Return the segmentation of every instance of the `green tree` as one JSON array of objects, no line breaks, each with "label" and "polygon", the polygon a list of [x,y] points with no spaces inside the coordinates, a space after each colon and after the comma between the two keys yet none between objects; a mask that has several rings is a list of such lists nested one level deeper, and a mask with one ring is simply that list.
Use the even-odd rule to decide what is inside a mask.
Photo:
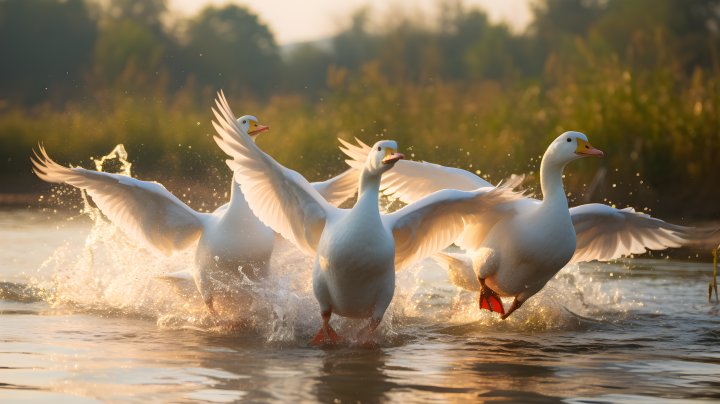
[{"label": "green tree", "polygon": [[208,6],[197,16],[188,21],[186,53],[186,69],[196,73],[198,83],[202,85],[212,85],[215,89],[224,88],[244,88],[261,95],[268,90],[279,84],[281,62],[274,38],[268,27],[260,22],[257,16],[245,8],[234,5],[228,5],[222,8]]},{"label": "green tree", "polygon": [[480,77],[494,79],[501,79],[513,74],[515,67],[515,58],[512,53],[514,42],[517,42],[510,32],[506,25],[486,25],[482,33],[476,42],[469,48],[465,54],[469,78]]},{"label": "green tree", "polygon": [[599,18],[606,6],[607,0],[545,0],[533,6],[534,20],[528,29],[531,33],[540,37],[548,46],[558,45],[562,43],[562,38],[568,35],[572,36],[576,35],[585,36],[591,25]]},{"label": "green tree", "polygon": [[589,28],[588,37],[597,44],[605,45],[620,56],[631,58],[637,67],[650,68],[659,60],[654,51],[658,41],[664,41],[667,46],[663,51],[672,53],[669,58],[680,63],[679,67],[691,71],[696,66],[712,66],[712,60],[710,51],[717,33],[716,27],[720,11],[720,2],[716,0],[613,0],[608,3],[604,11]]},{"label": "green tree", "polygon": [[[720,1],[716,0],[545,0],[534,7],[535,19],[529,30],[529,35],[537,41],[536,49],[540,50],[539,57],[553,53],[560,53],[566,56],[577,55],[576,37],[587,39],[596,52],[616,54],[624,60],[631,60],[639,68],[650,68],[660,61],[658,52],[670,53],[666,59],[689,72],[697,66],[711,66],[715,44],[720,30]],[[658,48],[658,43],[662,43],[664,48]]]},{"label": "green tree", "polygon": [[81,90],[82,67],[87,62],[94,45],[98,30],[96,21],[91,18],[89,8],[83,0],[0,0],[0,54],[2,58],[0,65],[0,97],[27,103],[35,103],[49,99],[52,95],[59,100],[78,94]]},{"label": "green tree", "polygon": [[124,71],[129,68],[142,72],[150,72],[159,66],[164,51],[164,47],[160,40],[150,29],[131,20],[127,19],[118,21],[112,20],[106,22],[96,44],[95,51],[95,63],[105,78],[112,82]]},{"label": "green tree", "polygon": [[[318,92],[326,88],[327,72],[332,60],[330,54],[317,46],[309,43],[298,45],[287,58],[284,66],[283,83],[283,90],[302,94],[307,93],[317,96]],[[305,90],[306,87],[310,91]]]},{"label": "green tree", "polygon": [[346,67],[353,70],[358,68],[363,64],[378,57],[379,45],[379,38],[370,34],[367,30],[367,26],[369,22],[370,11],[367,7],[357,11],[351,16],[351,26],[333,38],[333,62],[340,66]]},{"label": "green tree", "polygon": [[443,72],[446,77],[457,79],[472,77],[475,73],[466,64],[466,54],[470,48],[480,40],[490,24],[485,13],[476,9],[467,11],[457,6],[446,5],[442,7],[439,40],[439,47],[442,52],[444,64]]},{"label": "green tree", "polygon": [[111,0],[108,9],[108,17],[115,20],[130,20],[151,30],[155,35],[162,35],[162,27],[161,18],[167,11],[166,0]]}]

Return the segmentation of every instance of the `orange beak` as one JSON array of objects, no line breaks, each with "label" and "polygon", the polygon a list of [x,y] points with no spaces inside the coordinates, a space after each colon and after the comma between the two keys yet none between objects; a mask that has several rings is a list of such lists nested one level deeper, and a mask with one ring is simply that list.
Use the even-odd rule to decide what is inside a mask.
[{"label": "orange beak", "polygon": [[406,157],[402,154],[398,153],[392,153],[383,158],[382,163],[385,164],[389,164],[394,163],[400,160],[404,160],[405,158]]},{"label": "orange beak", "polygon": [[262,132],[267,131],[269,130],[269,126],[262,125],[258,124],[251,128],[254,130],[248,131],[248,135],[254,136]]},{"label": "orange beak", "polygon": [[576,138],[578,143],[578,147],[574,153],[581,156],[597,156],[602,157],[604,156],[603,152],[593,147],[589,142],[579,138]]}]

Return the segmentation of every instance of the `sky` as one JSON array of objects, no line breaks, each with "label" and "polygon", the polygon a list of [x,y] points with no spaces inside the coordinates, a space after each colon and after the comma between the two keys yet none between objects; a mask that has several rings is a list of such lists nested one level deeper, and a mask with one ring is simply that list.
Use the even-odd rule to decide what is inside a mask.
[{"label": "sky", "polygon": [[[208,4],[221,6],[230,2],[246,6],[253,12],[259,15],[260,19],[270,27],[279,45],[283,45],[326,38],[337,32],[339,28],[347,25],[349,15],[354,11],[364,6],[370,6],[376,16],[387,17],[394,10],[402,10],[404,14],[421,13],[426,16],[431,15],[437,8],[438,0],[268,0],[169,0],[170,10],[188,16],[192,15]],[[522,31],[532,19],[530,4],[533,0],[464,0],[463,4],[467,7],[476,6],[485,9],[493,22],[504,21],[516,32]]]}]

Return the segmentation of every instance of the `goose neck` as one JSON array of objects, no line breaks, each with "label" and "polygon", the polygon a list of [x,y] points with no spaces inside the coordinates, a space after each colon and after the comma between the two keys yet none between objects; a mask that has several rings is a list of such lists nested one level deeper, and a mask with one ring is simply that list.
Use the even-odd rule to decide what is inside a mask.
[{"label": "goose neck", "polygon": [[248,203],[246,200],[241,188],[240,184],[236,181],[234,176],[233,176],[231,192],[231,199],[227,210],[226,217],[237,217],[251,211]]},{"label": "goose neck", "polygon": [[379,209],[378,204],[380,184],[382,176],[370,174],[365,168],[360,177],[360,182],[358,202],[356,203],[356,207],[363,210],[377,211],[379,216]]},{"label": "goose neck", "polygon": [[567,198],[565,194],[562,179],[562,173],[565,165],[551,162],[549,162],[544,158],[541,164],[541,186],[544,202],[550,203],[554,205],[561,206],[567,209],[568,205]]}]

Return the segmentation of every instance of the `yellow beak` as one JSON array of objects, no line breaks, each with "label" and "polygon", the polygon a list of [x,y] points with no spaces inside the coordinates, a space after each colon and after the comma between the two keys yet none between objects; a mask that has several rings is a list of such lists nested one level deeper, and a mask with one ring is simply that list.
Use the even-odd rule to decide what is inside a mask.
[{"label": "yellow beak", "polygon": [[269,130],[269,126],[265,126],[260,124],[256,121],[252,120],[249,120],[250,126],[249,130],[248,131],[248,135],[252,135],[250,136],[256,135],[262,132]]},{"label": "yellow beak", "polygon": [[603,152],[593,147],[589,142],[585,140],[580,138],[576,138],[578,145],[577,150],[576,148],[575,154],[582,156],[596,156],[603,157]]},{"label": "yellow beak", "polygon": [[386,164],[398,162],[397,161],[405,158],[403,154],[397,153],[397,149],[387,148],[386,147],[385,155],[382,161],[382,163]]}]

